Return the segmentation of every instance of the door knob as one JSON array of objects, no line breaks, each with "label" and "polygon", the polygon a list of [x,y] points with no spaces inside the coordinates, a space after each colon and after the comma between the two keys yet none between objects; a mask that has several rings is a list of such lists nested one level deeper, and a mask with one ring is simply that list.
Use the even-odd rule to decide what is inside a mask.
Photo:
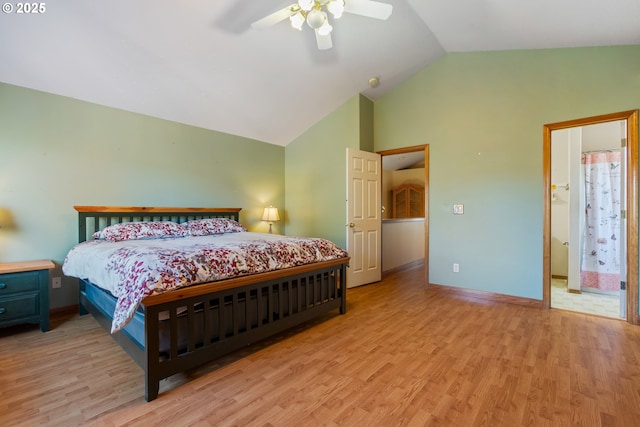
[{"label": "door knob", "polygon": [[351,222],[347,225],[351,228],[354,228],[355,227],[355,223]]}]

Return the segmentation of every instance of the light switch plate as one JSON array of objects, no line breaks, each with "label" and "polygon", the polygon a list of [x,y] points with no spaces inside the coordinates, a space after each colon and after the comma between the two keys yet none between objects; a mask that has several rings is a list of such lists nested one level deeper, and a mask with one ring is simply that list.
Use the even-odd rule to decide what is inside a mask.
[{"label": "light switch plate", "polygon": [[464,205],[462,204],[457,204],[453,205],[453,213],[458,215],[462,215],[464,212]]}]

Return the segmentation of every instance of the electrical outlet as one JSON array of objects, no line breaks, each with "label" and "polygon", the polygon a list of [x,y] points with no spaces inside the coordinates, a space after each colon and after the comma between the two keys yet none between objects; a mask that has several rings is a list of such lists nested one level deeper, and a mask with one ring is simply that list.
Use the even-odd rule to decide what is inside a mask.
[{"label": "electrical outlet", "polygon": [[53,277],[52,280],[52,288],[61,288],[61,277]]},{"label": "electrical outlet", "polygon": [[454,263],[453,266],[453,272],[458,273],[459,271],[459,265],[458,263]]}]

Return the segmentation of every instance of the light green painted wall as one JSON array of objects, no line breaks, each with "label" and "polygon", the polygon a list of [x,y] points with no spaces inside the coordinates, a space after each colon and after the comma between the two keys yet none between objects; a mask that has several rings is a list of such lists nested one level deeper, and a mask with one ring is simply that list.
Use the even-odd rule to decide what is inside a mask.
[{"label": "light green painted wall", "polygon": [[[52,259],[58,266],[51,275],[61,275],[60,266],[67,252],[77,241],[77,222],[74,205],[188,206],[195,207],[242,207],[241,222],[252,231],[266,232],[269,226],[259,220],[265,205],[284,206],[284,147],[176,123],[41,92],[0,83],[0,212],[8,212],[13,218],[14,226],[0,228],[0,262],[40,259]],[[69,306],[77,302],[75,280],[64,279],[62,289],[51,290],[51,307]],[[284,231],[280,223],[274,223],[274,232]]]},{"label": "light green painted wall", "polygon": [[374,136],[373,132],[374,128],[373,124],[374,118],[374,103],[369,99],[360,94],[359,101],[360,119],[359,130],[360,144],[359,149],[363,151],[374,152]]},{"label": "light green painted wall", "polygon": [[285,152],[286,222],[286,235],[310,236],[328,238],[345,249],[346,243],[345,219],[346,215],[346,148],[360,148],[361,103],[371,102],[363,99],[359,95],[353,97],[286,147]]},{"label": "light green painted wall", "polygon": [[[640,46],[448,54],[376,102],[374,112],[375,151],[421,144],[430,144],[430,282],[537,299],[542,299],[542,216],[543,212],[542,151],[542,129],[544,124],[640,108]],[[452,215],[452,206],[455,202],[464,204],[464,216]],[[452,273],[452,263],[460,263],[460,273]]]},{"label": "light green painted wall", "polygon": [[[60,264],[69,248],[77,241],[74,205],[146,205],[243,207],[241,220],[251,231],[266,231],[269,226],[259,221],[264,205],[280,206],[284,220],[273,224],[276,233],[325,237],[345,248],[346,147],[374,151],[430,143],[430,279],[437,283],[540,299],[542,295],[542,124],[640,108],[640,46],[449,54],[374,103],[357,94],[285,148],[251,140],[0,83],[0,217],[8,211],[16,226],[0,228],[0,262],[47,258]],[[52,291],[52,308],[76,303],[73,282],[64,280],[62,289]],[[465,216],[452,216],[453,203],[465,204]],[[452,273],[452,263],[460,263],[460,273]]]}]

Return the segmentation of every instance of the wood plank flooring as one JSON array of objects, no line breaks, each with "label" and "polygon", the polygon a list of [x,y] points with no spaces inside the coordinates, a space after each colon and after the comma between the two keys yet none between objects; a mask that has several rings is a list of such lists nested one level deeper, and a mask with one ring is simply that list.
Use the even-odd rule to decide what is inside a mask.
[{"label": "wood plank flooring", "polygon": [[439,287],[425,288],[421,283],[422,267],[387,276],[382,282],[349,290],[347,315],[329,316],[189,372],[162,381],[159,399],[145,404],[142,372],[90,316],[69,316],[52,319],[52,331],[43,334],[35,325],[0,330],[0,426],[67,426],[82,425],[113,426],[209,426],[565,426],[640,426],[640,328],[619,321],[557,310],[546,310],[470,298]]}]

